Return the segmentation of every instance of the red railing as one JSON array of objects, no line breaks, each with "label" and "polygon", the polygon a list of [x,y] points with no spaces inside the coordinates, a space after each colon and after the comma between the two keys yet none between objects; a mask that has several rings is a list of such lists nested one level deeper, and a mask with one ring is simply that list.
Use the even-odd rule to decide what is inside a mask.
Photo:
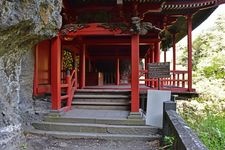
[{"label": "red railing", "polygon": [[185,92],[188,88],[188,71],[184,71],[178,70],[174,71],[170,71],[171,77],[169,78],[148,78],[147,73],[149,71],[145,70],[140,70],[139,77],[140,81],[144,81],[146,85],[152,88],[165,89],[176,89],[181,91],[185,90]]},{"label": "red railing", "polygon": [[165,86],[170,86],[180,88],[188,88],[188,71],[185,71],[178,70],[174,71],[170,71],[171,73],[171,77],[169,78],[165,78],[161,79],[162,84]]},{"label": "red railing", "polygon": [[66,104],[62,105],[62,108],[66,111],[70,110],[71,108],[73,98],[74,94],[75,90],[76,92],[77,86],[77,73],[75,69],[71,71],[72,72],[67,73],[65,79],[64,79],[62,84],[61,85],[61,90],[63,94],[61,97],[61,101],[65,101],[63,102]]}]

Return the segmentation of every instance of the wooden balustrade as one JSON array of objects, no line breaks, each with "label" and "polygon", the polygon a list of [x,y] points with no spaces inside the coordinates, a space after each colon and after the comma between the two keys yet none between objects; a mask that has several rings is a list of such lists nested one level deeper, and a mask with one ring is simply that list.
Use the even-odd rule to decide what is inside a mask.
[{"label": "wooden balustrade", "polygon": [[63,81],[66,81],[61,84],[61,88],[64,93],[65,91],[64,95],[61,96],[61,101],[65,101],[66,103],[61,107],[63,107],[65,111],[67,111],[71,109],[72,101],[74,94],[74,93],[77,88],[77,73],[75,69],[71,71],[71,75],[70,72],[68,73]]},{"label": "wooden balustrade", "polygon": [[[139,76],[139,80],[141,81],[145,81],[146,85],[152,88],[169,89],[174,89],[178,88],[183,89],[187,89],[188,87],[188,71],[184,71],[180,70],[170,71],[171,77],[169,78],[160,78],[158,82],[158,78],[148,78],[148,74],[147,76],[148,71],[146,70],[140,70]],[[161,82],[160,83],[160,84],[157,83]],[[159,86],[161,87],[158,87]]]}]

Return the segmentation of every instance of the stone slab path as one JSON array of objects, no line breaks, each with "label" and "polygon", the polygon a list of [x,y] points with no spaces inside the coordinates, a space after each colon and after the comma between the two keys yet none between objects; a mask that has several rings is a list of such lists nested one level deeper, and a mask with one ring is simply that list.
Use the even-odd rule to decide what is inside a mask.
[{"label": "stone slab path", "polygon": [[145,142],[147,141],[137,141],[139,140],[133,141],[129,141],[109,140],[87,139],[66,140],[62,139],[58,139],[46,136],[39,136],[28,134],[26,136],[27,142],[28,144],[23,146],[24,149],[31,150],[158,150],[159,148],[159,141]]}]

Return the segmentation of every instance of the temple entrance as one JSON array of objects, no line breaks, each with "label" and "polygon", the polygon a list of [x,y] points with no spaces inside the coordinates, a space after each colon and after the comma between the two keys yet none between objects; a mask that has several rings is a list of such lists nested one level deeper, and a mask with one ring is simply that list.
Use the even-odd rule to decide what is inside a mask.
[{"label": "temple entrance", "polygon": [[87,67],[89,68],[86,73],[86,86],[96,86],[111,85],[115,85],[116,83],[116,62],[112,61],[99,60],[95,60],[88,63]]},{"label": "temple entrance", "polygon": [[110,85],[115,84],[116,67],[116,63],[112,61],[97,61],[96,63],[96,67],[97,71],[102,73],[103,75],[103,84],[106,85]]}]

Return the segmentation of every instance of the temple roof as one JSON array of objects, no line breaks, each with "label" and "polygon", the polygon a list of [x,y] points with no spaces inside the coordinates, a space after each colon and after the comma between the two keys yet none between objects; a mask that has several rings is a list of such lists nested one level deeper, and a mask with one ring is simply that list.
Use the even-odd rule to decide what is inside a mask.
[{"label": "temple roof", "polygon": [[[95,22],[104,23],[117,23],[131,24],[133,17],[139,17],[142,22],[149,22],[155,29],[159,29],[166,30],[173,34],[177,33],[176,42],[186,35],[186,21],[185,17],[188,15],[193,15],[193,28],[197,27],[201,23],[216,9],[219,4],[225,3],[225,0],[63,0],[63,4],[64,4],[62,12],[63,20],[63,24],[78,23],[97,23]],[[152,36],[152,38],[157,38],[159,33],[160,32],[152,31],[155,35]]]}]

